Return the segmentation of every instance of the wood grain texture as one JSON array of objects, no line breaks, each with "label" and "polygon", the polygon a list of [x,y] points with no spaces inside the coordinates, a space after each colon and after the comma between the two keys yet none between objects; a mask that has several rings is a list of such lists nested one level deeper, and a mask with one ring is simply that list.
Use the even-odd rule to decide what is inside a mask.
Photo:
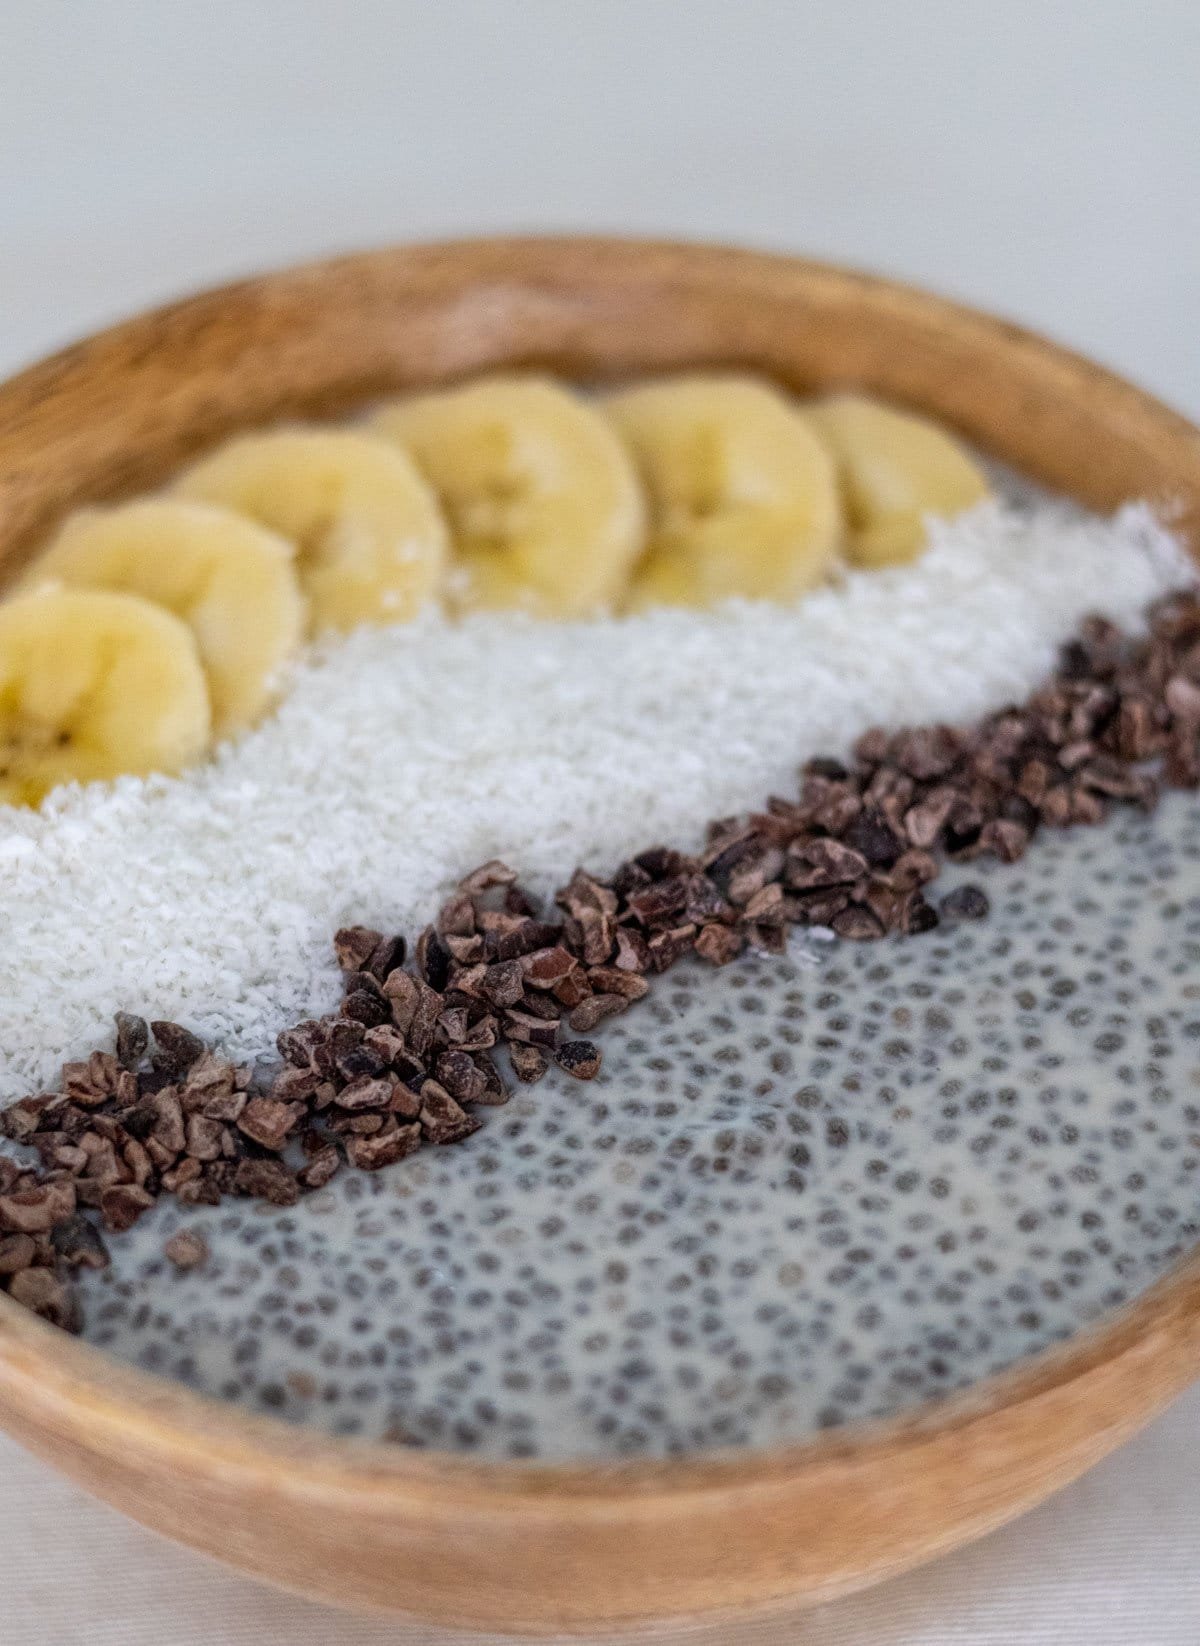
[{"label": "wood grain texture", "polygon": [[[322,1600],[480,1626],[583,1631],[678,1615],[826,1598],[909,1567],[1001,1523],[1060,1487],[1140,1427],[1196,1375],[1200,1338],[1200,1257],[1193,1257],[1104,1326],[966,1393],[902,1418],[767,1452],[718,1454],[667,1463],[497,1464],[323,1437],[225,1407],[117,1364],[0,1299],[0,1422],[33,1450],[142,1522],[244,1569]],[[943,418],[996,456],[1102,510],[1137,496],[1163,502],[1200,551],[1200,432],[1129,384],[1019,329],[889,282],[789,259],[707,247],[576,239],[473,242],[379,252],[248,281],[131,321],[35,366],[0,388],[0,567],[15,569],[65,509],[143,488],[231,430],[282,418],[341,411],[385,391],[520,363],[596,379],[703,364],[753,366],[802,391],[855,383]]]}]

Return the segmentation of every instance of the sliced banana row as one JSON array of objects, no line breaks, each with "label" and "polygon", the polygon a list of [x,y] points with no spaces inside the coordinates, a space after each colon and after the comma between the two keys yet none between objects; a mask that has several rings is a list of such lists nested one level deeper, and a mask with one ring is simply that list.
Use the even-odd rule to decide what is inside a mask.
[{"label": "sliced banana row", "polygon": [[732,597],[791,601],[828,577],[839,556],[868,567],[911,559],[924,545],[926,515],[957,513],[987,494],[986,480],[968,454],[939,427],[871,400],[849,394],[804,407],[755,377],[710,373],[670,377],[590,400],[547,378],[511,374],[405,398],[381,408],[365,429],[285,428],[233,438],[191,467],[163,495],[72,515],[0,610],[0,800],[35,804],[57,783],[182,768],[210,744],[251,726],[273,702],[305,634],[406,621],[438,597],[456,610],[509,608],[558,619],[665,604],[703,608]]},{"label": "sliced banana row", "polygon": [[0,608],[0,803],[35,804],[60,783],[182,769],[211,744],[251,726],[274,701],[305,633],[408,620],[439,591],[450,541],[438,501],[408,455],[391,443],[350,430],[285,429],[233,439],[183,475],[170,492],[113,508],[82,510],[71,516]]},{"label": "sliced banana row", "polygon": [[957,513],[987,494],[987,481],[960,445],[936,425],[862,397],[845,395],[805,408],[757,378],[715,373],[672,376],[589,402],[550,380],[504,375],[395,402],[376,414],[371,430],[407,450],[437,495],[449,522],[453,550],[445,594],[456,609],[515,607],[567,619],[614,607],[635,611],[658,603],[705,607],[730,597],[791,600],[825,579],[838,556],[873,567],[912,558],[924,544],[926,515]]}]

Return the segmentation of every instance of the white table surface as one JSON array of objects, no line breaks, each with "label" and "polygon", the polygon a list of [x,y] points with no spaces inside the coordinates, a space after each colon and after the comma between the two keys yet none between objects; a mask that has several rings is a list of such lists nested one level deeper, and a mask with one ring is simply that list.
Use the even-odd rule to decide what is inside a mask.
[{"label": "white table surface", "polygon": [[[973,0],[838,0],[437,0],[0,0],[0,370],[8,370],[104,322],[189,289],[273,264],[388,241],[497,229],[591,229],[707,237],[803,251],[916,280],[1030,323],[1117,367],[1193,415],[1200,415],[1200,10],[1192,0],[1017,0],[984,6]],[[996,1646],[1019,1641],[1166,1646],[1200,1638],[1200,1393],[1193,1394],[1121,1454],[1024,1521],[925,1571],[815,1614],[801,1627],[762,1623],[702,1630],[683,1639],[849,1646]],[[0,1440],[0,1640],[7,1646],[150,1646],[302,1646],[311,1640],[353,1646],[443,1638],[420,1627],[349,1620],[274,1594],[139,1531]]]}]

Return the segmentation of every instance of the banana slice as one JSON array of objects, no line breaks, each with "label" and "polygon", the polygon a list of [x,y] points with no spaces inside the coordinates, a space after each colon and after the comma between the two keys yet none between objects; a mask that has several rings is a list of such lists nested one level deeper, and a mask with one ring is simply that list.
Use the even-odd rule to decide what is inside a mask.
[{"label": "banana slice", "polygon": [[497,376],[445,391],[416,396],[384,407],[373,423],[379,433],[409,449],[439,495],[450,521],[457,557],[450,589],[459,607],[523,607],[547,616],[580,617],[620,597],[643,541],[644,508],[633,465],[603,417],[569,390],[539,377]]},{"label": "banana slice", "polygon": [[920,553],[926,542],[925,517],[930,514],[952,516],[983,500],[990,491],[984,475],[960,444],[936,424],[865,397],[844,394],[808,408],[815,427],[835,456],[849,523],[848,558],[869,568],[910,561]]},{"label": "banana slice", "polygon": [[181,620],[147,600],[106,591],[50,589],[0,603],[0,803],[36,805],[57,784],[108,779],[124,773],[178,770],[204,753],[211,732],[208,690],[191,631]]},{"label": "banana slice", "polygon": [[185,473],[174,487],[179,496],[226,505],[295,542],[298,574],[317,629],[348,630],[365,623],[408,622],[438,590],[447,554],[447,531],[436,500],[410,459],[383,440],[348,430],[283,429],[234,438]]},{"label": "banana slice", "polygon": [[732,596],[786,600],[801,595],[824,577],[839,546],[841,521],[834,466],[821,441],[783,395],[763,382],[732,375],[684,375],[640,385],[609,398],[606,410],[633,453],[650,498],[651,523],[648,553],[637,571],[629,603],[634,610],[657,602],[703,607]]},{"label": "banana slice", "polygon": [[69,517],[47,551],[26,575],[22,586],[29,589],[51,581],[70,587],[104,588],[141,596],[164,607],[185,621],[192,631],[208,681],[215,735],[221,739],[253,723],[276,695],[283,667],[301,643],[306,615],[294,568],[292,544],[226,508],[165,498],[150,498],[112,509],[85,510]]}]

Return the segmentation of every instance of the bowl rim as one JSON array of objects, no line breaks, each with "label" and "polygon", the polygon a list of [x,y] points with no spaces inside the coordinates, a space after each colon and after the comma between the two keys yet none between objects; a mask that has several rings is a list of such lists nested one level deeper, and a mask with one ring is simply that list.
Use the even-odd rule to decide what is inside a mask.
[{"label": "bowl rim", "polygon": [[[1193,1380],[1200,1350],[1200,1249],[1189,1252],[1151,1286],[1102,1320],[968,1387],[895,1414],[784,1443],[752,1448],[721,1448],[677,1457],[595,1458],[561,1461],[491,1459],[329,1434],[198,1393],[169,1378],[128,1365],[89,1343],[71,1340],[0,1293],[0,1407],[23,1413],[22,1433],[48,1427],[89,1449],[98,1440],[166,1460],[183,1450],[215,1471],[251,1484],[267,1480],[301,1498],[311,1491],[394,1498],[413,1505],[441,1501],[537,1513],[569,1502],[630,1511],[736,1489],[833,1476],[870,1458],[914,1452],[933,1436],[964,1436],[987,1417],[1036,1405],[1043,1396],[1084,1381],[1104,1366],[1121,1364],[1146,1385],[1136,1423],[1112,1421],[1110,1445],[1151,1416]],[[1119,417],[1146,417],[1200,475],[1200,430],[1134,385],[1036,333],[908,284],[775,252],[733,250],[700,242],[570,235],[452,240],[321,260],[223,285],[129,318],[22,370],[0,387],[0,466],[3,461],[3,430],[31,417],[45,391],[87,372],[95,361],[154,335],[155,328],[204,325],[225,306],[352,274],[369,280],[387,261],[403,257],[418,278],[456,259],[475,257],[488,269],[536,271],[549,260],[581,257],[604,273],[656,258],[669,270],[703,266],[716,278],[847,283],[934,326],[954,325],[1011,353],[1033,354],[1071,393],[1101,396]]]}]

